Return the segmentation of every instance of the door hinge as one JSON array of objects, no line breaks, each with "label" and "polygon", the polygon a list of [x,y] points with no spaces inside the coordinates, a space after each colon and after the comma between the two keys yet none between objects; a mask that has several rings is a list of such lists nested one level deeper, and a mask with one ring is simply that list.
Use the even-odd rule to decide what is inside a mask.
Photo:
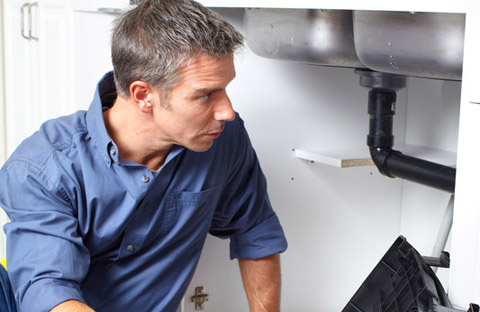
[{"label": "door hinge", "polygon": [[204,286],[200,286],[195,288],[195,295],[191,296],[191,302],[194,302],[195,304],[195,310],[198,311],[203,311],[205,308],[205,302],[209,300],[208,299],[209,295],[205,292],[205,288]]}]

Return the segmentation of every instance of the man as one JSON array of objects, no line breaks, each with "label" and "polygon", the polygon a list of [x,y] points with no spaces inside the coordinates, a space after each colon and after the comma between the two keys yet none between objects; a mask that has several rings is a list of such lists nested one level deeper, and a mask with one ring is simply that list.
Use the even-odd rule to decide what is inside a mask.
[{"label": "man", "polygon": [[113,73],[108,73],[100,82],[89,110],[46,122],[40,130],[21,144],[0,171],[0,203],[12,221],[4,227],[7,236],[7,256],[9,272],[21,312],[38,311],[140,311],[176,311],[195,270],[207,232],[231,240],[230,257],[239,259],[240,269],[251,311],[279,311],[280,293],[280,267],[278,254],[286,249],[286,241],[278,220],[269,203],[265,181],[242,121],[233,110],[225,89],[235,75],[233,55],[244,39],[238,32],[215,13],[190,0],[146,0],[120,17],[116,23],[112,38]]}]

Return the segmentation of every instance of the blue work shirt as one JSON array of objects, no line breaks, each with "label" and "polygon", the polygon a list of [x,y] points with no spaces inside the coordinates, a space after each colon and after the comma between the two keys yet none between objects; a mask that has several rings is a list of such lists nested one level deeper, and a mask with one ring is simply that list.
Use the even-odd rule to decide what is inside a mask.
[{"label": "blue work shirt", "polygon": [[0,205],[7,213],[11,221],[3,227],[7,235],[7,256],[9,273],[21,312],[47,311],[63,301],[75,299],[86,303],[98,312],[139,311],[175,311],[191,280],[208,232],[222,238],[230,238],[230,258],[258,258],[284,251],[287,246],[283,231],[268,199],[265,179],[241,119],[226,123],[225,129],[207,152],[194,152],[179,146],[173,147],[156,178],[146,166],[120,159],[117,147],[106,131],[102,113],[102,96],[115,91],[112,73],[108,73],[100,82],[89,110],[45,122],[37,132],[23,142],[4,165],[0,172]]}]

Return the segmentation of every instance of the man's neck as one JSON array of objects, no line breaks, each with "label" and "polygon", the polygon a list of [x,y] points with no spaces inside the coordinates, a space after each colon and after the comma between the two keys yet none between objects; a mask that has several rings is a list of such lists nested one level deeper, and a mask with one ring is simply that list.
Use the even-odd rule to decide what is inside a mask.
[{"label": "man's neck", "polygon": [[127,99],[118,96],[113,107],[103,112],[104,121],[108,133],[119,149],[119,157],[144,165],[151,170],[156,170],[163,166],[165,160],[173,146],[172,144],[157,144],[162,141],[155,138],[152,125],[151,115],[143,113],[136,108],[134,104]]}]

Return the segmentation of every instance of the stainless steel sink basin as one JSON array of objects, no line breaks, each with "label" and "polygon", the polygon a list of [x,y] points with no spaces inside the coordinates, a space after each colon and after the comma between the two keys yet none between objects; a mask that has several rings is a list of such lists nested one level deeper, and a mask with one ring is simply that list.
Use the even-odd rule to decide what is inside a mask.
[{"label": "stainless steel sink basin", "polygon": [[263,9],[247,9],[244,16],[247,44],[253,52],[263,57],[330,66],[368,68],[377,71],[403,75],[442,79],[461,80],[463,57],[465,14],[368,11],[329,10],[285,9]]},{"label": "stainless steel sink basin", "polygon": [[358,57],[366,67],[378,71],[412,76],[445,79],[461,80],[463,58],[465,14],[429,13],[390,12],[364,11],[353,11],[353,18],[355,49]]},{"label": "stainless steel sink basin", "polygon": [[363,67],[355,53],[353,37],[352,11],[328,10],[275,9],[247,9],[244,16],[247,43],[253,52],[263,57],[324,65],[350,67]]}]

